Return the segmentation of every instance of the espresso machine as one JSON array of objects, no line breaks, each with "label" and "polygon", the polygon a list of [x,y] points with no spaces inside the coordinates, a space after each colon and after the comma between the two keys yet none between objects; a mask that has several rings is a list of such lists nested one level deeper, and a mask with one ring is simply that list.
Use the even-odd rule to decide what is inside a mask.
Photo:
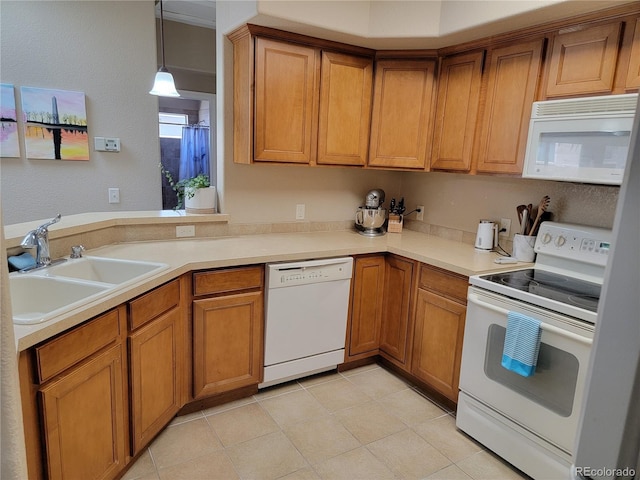
[{"label": "espresso machine", "polygon": [[366,194],[365,201],[365,205],[358,208],[355,219],[355,226],[357,231],[361,234],[367,236],[380,236],[386,233],[385,225],[387,217],[387,210],[382,208],[385,198],[385,194],[383,190],[379,189],[373,189]]}]

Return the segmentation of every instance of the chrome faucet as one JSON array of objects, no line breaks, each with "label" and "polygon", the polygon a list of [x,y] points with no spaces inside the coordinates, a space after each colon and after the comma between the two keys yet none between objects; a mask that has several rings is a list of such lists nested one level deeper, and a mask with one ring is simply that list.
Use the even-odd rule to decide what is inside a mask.
[{"label": "chrome faucet", "polygon": [[61,214],[57,214],[52,220],[40,226],[34,230],[29,231],[24,238],[21,244],[22,248],[36,248],[36,267],[41,267],[50,265],[51,261],[49,245],[48,227],[60,221],[61,217]]}]

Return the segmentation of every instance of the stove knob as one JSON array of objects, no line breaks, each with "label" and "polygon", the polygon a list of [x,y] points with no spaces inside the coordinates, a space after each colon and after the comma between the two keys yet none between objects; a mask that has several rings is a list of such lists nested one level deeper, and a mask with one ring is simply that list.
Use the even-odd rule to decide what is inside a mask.
[{"label": "stove knob", "polygon": [[555,245],[558,247],[562,247],[566,242],[566,238],[563,236],[561,235],[557,237],[555,241]]},{"label": "stove knob", "polygon": [[547,244],[552,240],[552,236],[548,233],[545,233],[542,238],[541,240],[543,244]]}]

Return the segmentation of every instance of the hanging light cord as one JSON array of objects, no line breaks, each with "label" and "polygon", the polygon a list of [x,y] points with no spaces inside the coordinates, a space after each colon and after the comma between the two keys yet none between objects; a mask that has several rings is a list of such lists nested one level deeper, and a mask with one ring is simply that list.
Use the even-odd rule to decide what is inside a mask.
[{"label": "hanging light cord", "polygon": [[160,34],[161,32],[160,39],[160,44],[162,56],[162,68],[166,70],[165,63],[165,58],[164,39],[163,22],[164,24],[163,15],[163,2],[164,1],[160,0]]}]

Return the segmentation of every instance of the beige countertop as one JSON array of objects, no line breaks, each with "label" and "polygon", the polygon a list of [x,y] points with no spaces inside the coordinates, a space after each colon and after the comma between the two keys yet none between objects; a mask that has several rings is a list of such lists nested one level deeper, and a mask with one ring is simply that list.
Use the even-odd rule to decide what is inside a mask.
[{"label": "beige countertop", "polygon": [[468,276],[492,271],[509,270],[528,265],[521,263],[508,265],[494,264],[497,253],[479,253],[470,245],[412,231],[405,230],[399,234],[391,233],[384,236],[369,238],[352,231],[268,234],[127,243],[108,245],[87,251],[84,255],[167,263],[169,268],[160,273],[118,291],[113,292],[47,322],[35,325],[14,325],[17,350],[22,351],[154,288],[189,271],[281,261],[289,261],[383,252],[389,252]]}]

